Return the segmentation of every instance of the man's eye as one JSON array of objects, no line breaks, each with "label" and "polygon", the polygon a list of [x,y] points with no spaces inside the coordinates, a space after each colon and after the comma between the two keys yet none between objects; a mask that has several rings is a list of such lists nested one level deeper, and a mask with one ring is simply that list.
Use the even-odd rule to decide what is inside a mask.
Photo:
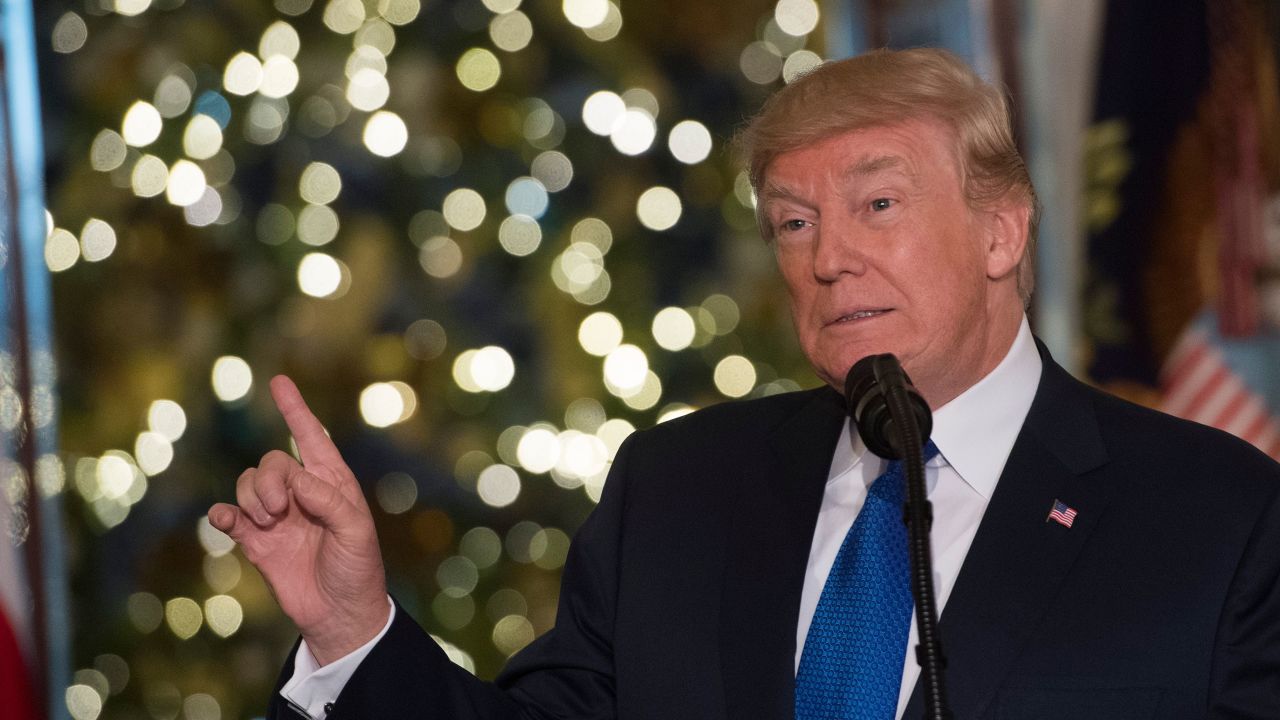
[{"label": "man's eye", "polygon": [[782,222],[780,226],[783,231],[792,232],[801,230],[808,224],[807,221],[799,219],[790,219]]},{"label": "man's eye", "polygon": [[878,198],[871,201],[870,206],[872,210],[878,212],[886,210],[893,206],[894,201],[888,198]]}]

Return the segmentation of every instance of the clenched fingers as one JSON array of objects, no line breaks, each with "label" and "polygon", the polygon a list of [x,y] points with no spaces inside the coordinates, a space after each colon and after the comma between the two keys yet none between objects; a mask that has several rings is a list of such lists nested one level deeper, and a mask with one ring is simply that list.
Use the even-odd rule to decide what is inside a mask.
[{"label": "clenched fingers", "polygon": [[250,522],[237,506],[226,503],[217,503],[209,509],[207,516],[210,523],[213,527],[225,533],[233,539],[237,541],[245,525]]},{"label": "clenched fingers", "polygon": [[279,515],[288,509],[288,485],[292,477],[303,471],[302,466],[288,454],[274,449],[262,458],[252,479],[252,488],[263,506],[271,515]]},{"label": "clenched fingers", "polygon": [[259,527],[266,527],[273,522],[271,513],[267,510],[259,496],[256,486],[259,473],[258,468],[249,468],[242,473],[236,482],[236,500],[241,512]]}]

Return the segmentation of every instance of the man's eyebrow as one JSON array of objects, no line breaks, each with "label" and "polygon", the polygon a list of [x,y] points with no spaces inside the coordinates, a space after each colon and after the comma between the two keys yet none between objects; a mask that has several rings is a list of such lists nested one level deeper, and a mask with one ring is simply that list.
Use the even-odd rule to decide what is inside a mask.
[{"label": "man's eyebrow", "polygon": [[766,182],[759,195],[760,200],[764,201],[777,199],[786,200],[801,201],[800,196],[788,188],[773,182]]},{"label": "man's eyebrow", "polygon": [[863,159],[848,168],[845,172],[846,179],[852,179],[858,177],[863,177],[887,170],[899,170],[906,171],[906,163],[901,157],[894,155],[882,155]]}]

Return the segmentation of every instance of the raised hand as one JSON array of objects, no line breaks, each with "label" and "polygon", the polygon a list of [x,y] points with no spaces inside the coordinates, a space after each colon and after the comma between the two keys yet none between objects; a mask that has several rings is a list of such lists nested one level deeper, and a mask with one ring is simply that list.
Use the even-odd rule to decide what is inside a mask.
[{"label": "raised hand", "polygon": [[267,453],[256,468],[249,468],[237,479],[237,506],[221,502],[212,506],[207,515],[211,524],[231,536],[263,575],[284,612],[294,621],[318,662],[323,665],[353,651],[380,632],[388,616],[384,570],[372,516],[355,477],[289,377],[277,376],[270,382],[272,396],[296,442],[302,464],[280,450]]}]

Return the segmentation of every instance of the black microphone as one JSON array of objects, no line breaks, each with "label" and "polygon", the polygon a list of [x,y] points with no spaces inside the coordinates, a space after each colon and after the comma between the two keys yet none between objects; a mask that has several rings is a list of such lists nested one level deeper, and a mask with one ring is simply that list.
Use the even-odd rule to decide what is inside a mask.
[{"label": "black microphone", "polygon": [[922,446],[929,440],[932,428],[932,415],[927,403],[915,389],[896,357],[891,354],[867,356],[853,365],[846,378],[845,399],[856,428],[868,449],[883,458],[902,461],[906,476],[906,500],[902,519],[907,526],[912,592],[915,602],[919,643],[916,648],[927,720],[953,720],[954,716],[947,704],[944,672],[946,661],[939,636],[929,534],[932,516],[931,507],[926,495]]},{"label": "black microphone", "polygon": [[906,453],[898,430],[894,428],[893,414],[890,410],[890,396],[900,393],[905,394],[905,400],[919,430],[918,437],[928,440],[932,426],[932,417],[928,404],[916,390],[895,356],[891,354],[879,354],[865,357],[853,365],[846,378],[845,395],[848,409],[866,446],[878,456],[888,459],[902,459]]}]

